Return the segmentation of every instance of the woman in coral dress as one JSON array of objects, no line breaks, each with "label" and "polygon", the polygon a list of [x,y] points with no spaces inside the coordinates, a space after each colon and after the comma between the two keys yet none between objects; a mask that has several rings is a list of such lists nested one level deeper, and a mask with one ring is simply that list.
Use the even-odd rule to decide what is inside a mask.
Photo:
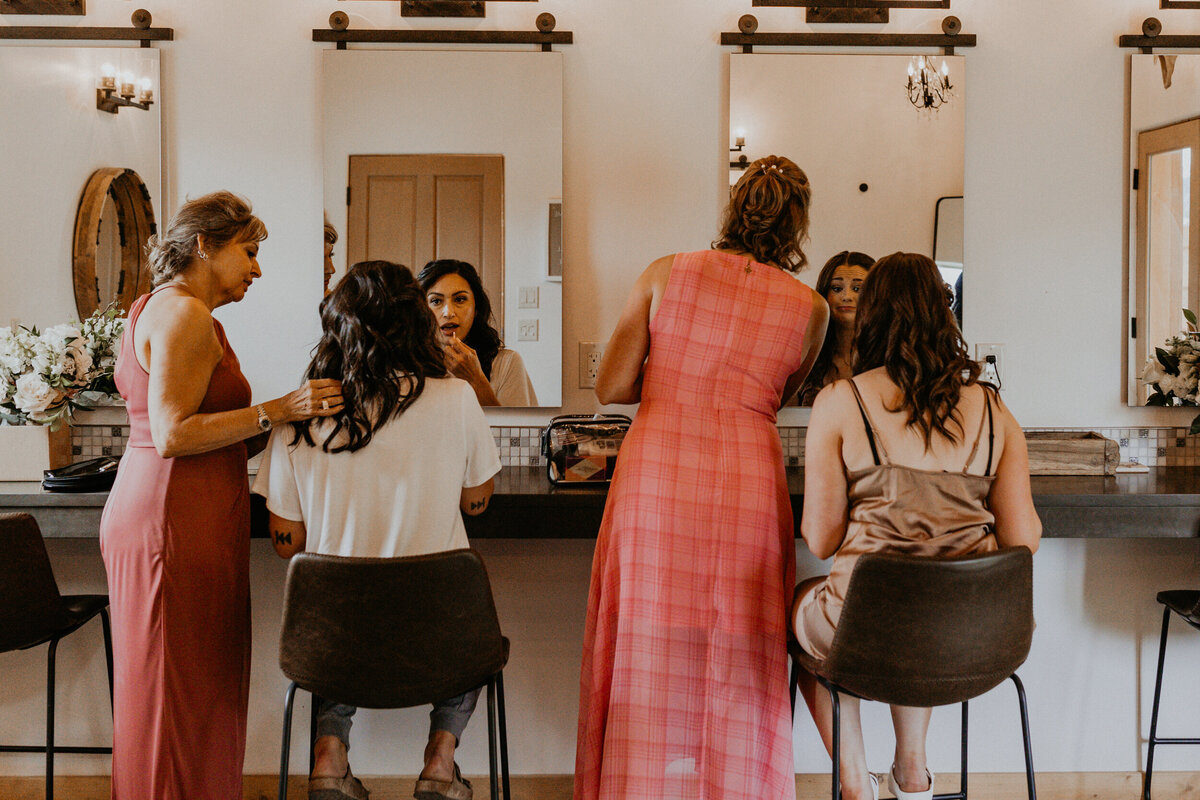
[{"label": "woman in coral dress", "polygon": [[241,798],[250,656],[248,439],[279,423],[335,413],[342,406],[338,381],[312,381],[289,395],[251,407],[250,387],[211,309],[242,298],[259,272],[256,255],[267,230],[242,198],[220,191],[184,204],[162,237],[151,238],[154,291],[136,300],[130,312],[115,373],[116,383],[128,406],[131,436],[101,522],[100,543],[109,583],[114,643],[114,739],[111,796],[116,800],[233,800]]},{"label": "woman in coral dress", "polygon": [[712,250],[674,255],[654,262],[639,279],[602,361],[596,390],[601,402],[642,403],[623,444],[595,552],[584,643],[574,798],[693,798],[770,800],[795,796],[786,647],[788,607],[795,572],[793,523],[775,411],[799,387],[820,347],[829,315],[825,301],[789,273],[801,267],[811,193],[804,173],[788,159],[771,156],[751,164],[733,192],[721,237]]}]

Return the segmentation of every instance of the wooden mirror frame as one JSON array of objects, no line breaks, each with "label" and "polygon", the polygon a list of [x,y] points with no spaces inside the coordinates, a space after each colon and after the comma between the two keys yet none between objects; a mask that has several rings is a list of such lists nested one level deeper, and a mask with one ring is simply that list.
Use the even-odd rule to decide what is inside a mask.
[{"label": "wooden mirror frame", "polygon": [[86,183],[76,215],[72,255],[74,292],[78,316],[84,320],[101,307],[99,296],[96,263],[97,241],[105,199],[110,196],[115,203],[120,241],[121,269],[115,301],[126,312],[138,296],[150,288],[150,280],[146,242],[156,231],[155,217],[148,190],[135,170],[124,168],[102,168],[94,172]]}]

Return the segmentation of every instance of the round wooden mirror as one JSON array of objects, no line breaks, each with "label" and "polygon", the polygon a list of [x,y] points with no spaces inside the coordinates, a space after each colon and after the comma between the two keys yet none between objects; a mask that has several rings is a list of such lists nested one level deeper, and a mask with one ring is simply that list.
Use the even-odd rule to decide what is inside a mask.
[{"label": "round wooden mirror", "polygon": [[93,173],[85,186],[76,217],[73,250],[73,280],[77,311],[81,319],[85,319],[98,309],[114,303],[127,311],[135,299],[151,287],[146,246],[148,238],[156,232],[155,217],[148,190],[135,171],[123,168],[102,168]]}]

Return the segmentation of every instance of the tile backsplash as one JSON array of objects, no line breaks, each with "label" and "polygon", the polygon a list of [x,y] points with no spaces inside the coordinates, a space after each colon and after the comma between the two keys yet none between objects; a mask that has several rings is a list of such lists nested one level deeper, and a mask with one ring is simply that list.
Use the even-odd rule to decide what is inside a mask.
[{"label": "tile backsplash", "polygon": [[[1093,428],[1075,427],[1071,428],[1028,428],[1040,431],[1093,431],[1118,442],[1121,462],[1129,462],[1152,466],[1200,466],[1200,436],[1187,436],[1187,428]],[[545,462],[540,450],[541,426],[504,426],[491,429],[502,463],[507,466],[544,466]],[[84,460],[105,455],[122,455],[130,434],[128,425],[115,424],[93,425],[83,424],[72,427],[72,449],[75,460]],[[779,427],[786,466],[803,466],[805,431],[804,427]]]}]

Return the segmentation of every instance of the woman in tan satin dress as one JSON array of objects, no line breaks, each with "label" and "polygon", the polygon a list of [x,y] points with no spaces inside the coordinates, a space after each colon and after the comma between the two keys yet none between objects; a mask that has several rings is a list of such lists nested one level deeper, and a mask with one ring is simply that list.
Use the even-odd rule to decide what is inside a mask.
[{"label": "woman in tan satin dress", "polygon": [[[1031,497],[1024,433],[993,390],[978,382],[979,366],[969,359],[936,265],[923,255],[896,253],[877,262],[867,277],[860,297],[854,355],[856,377],[826,386],[816,398],[807,434],[802,534],[811,552],[819,558],[834,556],[830,576],[809,579],[798,586],[792,617],[796,637],[807,652],[824,658],[833,639],[851,571],[858,556],[871,551],[933,556],[957,556],[1023,544],[1036,551],[1042,530]],[[925,763],[925,738],[931,710],[892,706],[897,745],[888,783],[898,799],[931,798],[933,778]],[[868,773],[856,697],[841,698],[841,774],[844,800],[868,800],[879,795],[876,778]],[[832,741],[831,704],[810,673],[801,673],[800,689],[828,748]]]}]

